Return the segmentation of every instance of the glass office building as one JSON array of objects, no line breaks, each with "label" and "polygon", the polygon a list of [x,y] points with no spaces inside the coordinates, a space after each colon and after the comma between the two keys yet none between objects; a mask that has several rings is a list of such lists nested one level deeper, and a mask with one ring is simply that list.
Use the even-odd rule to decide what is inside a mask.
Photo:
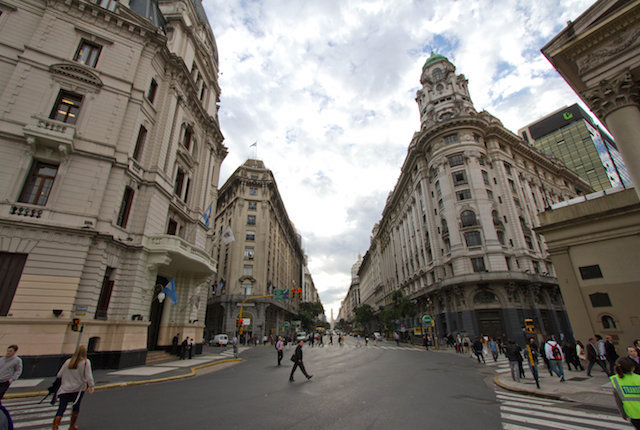
[{"label": "glass office building", "polygon": [[566,166],[588,181],[596,191],[622,186],[626,187],[631,186],[631,181],[621,156],[612,138],[594,122],[588,114],[576,104],[569,107],[565,107],[517,131],[527,142],[543,152],[550,154],[562,160]]}]

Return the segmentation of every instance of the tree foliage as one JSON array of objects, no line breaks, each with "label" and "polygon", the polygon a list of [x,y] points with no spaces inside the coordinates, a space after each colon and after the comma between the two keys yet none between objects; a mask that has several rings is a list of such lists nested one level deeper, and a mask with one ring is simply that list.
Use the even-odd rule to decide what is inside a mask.
[{"label": "tree foliage", "polygon": [[370,332],[372,328],[373,323],[375,322],[376,318],[373,308],[369,304],[364,304],[354,309],[354,312],[356,316],[356,323],[366,332]]},{"label": "tree foliage", "polygon": [[318,315],[322,315],[324,312],[324,308],[320,302],[301,302],[298,313],[303,329],[307,332],[313,332],[315,328],[319,323]]}]

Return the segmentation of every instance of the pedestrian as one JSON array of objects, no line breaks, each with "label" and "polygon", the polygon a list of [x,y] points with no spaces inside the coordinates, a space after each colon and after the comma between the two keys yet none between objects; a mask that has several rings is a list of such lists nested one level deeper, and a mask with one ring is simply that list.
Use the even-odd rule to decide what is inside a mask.
[{"label": "pedestrian", "polygon": [[1,404],[0,405],[0,430],[13,430],[14,428],[13,422],[10,414],[8,410]]},{"label": "pedestrian", "polygon": [[6,355],[0,358],[0,400],[1,400],[11,384],[20,377],[23,367],[21,358],[16,355],[18,348],[17,344],[8,345]]},{"label": "pedestrian", "polygon": [[394,339],[396,342],[397,346],[399,346],[400,335],[399,337],[399,335],[395,330],[393,334]]},{"label": "pedestrian", "polygon": [[628,347],[627,350],[628,354],[627,357],[634,361],[635,365],[634,366],[634,373],[639,374],[640,374],[640,357],[636,348],[632,347]]},{"label": "pedestrian", "polygon": [[188,338],[188,358],[191,359],[192,359],[193,354],[194,350],[194,339],[189,337]]},{"label": "pedestrian", "polygon": [[87,358],[87,351],[86,346],[80,345],[76,349],[71,358],[67,359],[58,372],[57,377],[61,379],[61,384],[58,392],[59,406],[53,422],[53,430],[57,430],[62,419],[62,417],[69,403],[73,404],[69,430],[78,430],[76,424],[78,417],[83,396],[85,390],[91,394],[94,392],[94,380],[90,361]]},{"label": "pedestrian", "polygon": [[520,382],[519,362],[521,354],[521,350],[520,346],[516,344],[512,339],[509,339],[505,348],[505,355],[509,362],[511,373],[512,379],[517,382]]},{"label": "pedestrian", "polygon": [[524,357],[528,363],[531,372],[534,379],[538,385],[539,389],[538,376],[538,369],[537,371],[538,363],[538,348],[533,337],[531,337],[527,345],[524,351],[523,350]]},{"label": "pedestrian", "polygon": [[617,363],[615,367],[615,374],[610,377],[614,390],[614,397],[623,419],[630,420],[633,425],[636,429],[640,429],[640,375],[635,374],[633,371],[635,364],[633,360],[627,357],[622,357]]},{"label": "pedestrian", "polygon": [[342,347],[344,342],[344,338],[343,335],[340,335],[338,340],[339,342],[339,346]]},{"label": "pedestrian", "polygon": [[498,345],[495,339],[496,338],[491,338],[491,339],[488,344],[491,353],[495,363],[496,362],[499,355]]},{"label": "pedestrian", "polygon": [[639,355],[640,355],[640,339],[635,339],[633,343],[634,348],[636,349]]},{"label": "pedestrian", "polygon": [[188,337],[186,337],[181,344],[180,357],[181,360],[184,360],[188,351]]},{"label": "pedestrian", "polygon": [[582,362],[585,361],[586,363],[586,353],[585,348],[581,341],[579,340],[577,341],[576,342],[576,355],[578,359],[577,362],[581,363],[580,364],[581,369],[584,370],[584,367],[582,367]]},{"label": "pedestrian", "polygon": [[545,343],[545,354],[549,362],[551,370],[560,378],[560,382],[565,382],[563,367],[562,363],[564,358],[563,356],[561,347],[558,344],[553,338],[549,338]]},{"label": "pedestrian", "polygon": [[171,354],[174,355],[178,355],[178,346],[180,333],[178,333],[173,337],[172,342]]},{"label": "pedestrian", "polygon": [[329,345],[333,345],[333,334],[332,332],[329,336]]},{"label": "pedestrian", "polygon": [[483,353],[483,345],[478,336],[476,336],[472,345],[472,349],[479,363],[487,364],[486,363]]},{"label": "pedestrian", "polygon": [[232,344],[233,350],[234,358],[238,359],[238,340],[237,336],[234,336],[232,340]]},{"label": "pedestrian", "polygon": [[314,376],[307,373],[303,363],[303,354],[302,349],[304,342],[300,340],[291,359],[294,363],[293,367],[291,371],[289,381],[294,383],[294,379],[293,377],[295,370],[299,367],[304,375],[308,380]]},{"label": "pedestrian", "polygon": [[315,334],[312,332],[309,337],[309,342],[311,347],[314,347],[315,338]]},{"label": "pedestrian", "polygon": [[464,353],[471,357],[471,348],[470,350],[471,341],[468,335],[465,335],[463,338]]},{"label": "pedestrian", "polygon": [[576,370],[580,369],[581,372],[585,370],[583,366],[580,358],[578,355],[578,348],[576,343],[572,341],[568,341],[568,347],[569,347],[568,351],[565,355],[567,356],[567,361],[572,363]]},{"label": "pedestrian", "polygon": [[319,333],[319,346],[323,347],[324,346],[323,341],[323,334],[321,333]]},{"label": "pedestrian", "polygon": [[597,364],[601,367],[604,372],[608,374],[608,372],[604,363],[604,357],[600,356],[596,341],[594,338],[589,338],[588,343],[586,347],[587,366],[586,371],[587,376],[591,377],[591,371],[594,365]]},{"label": "pedestrian", "polygon": [[281,366],[281,361],[283,357],[283,350],[284,348],[283,341],[282,337],[278,337],[278,340],[275,345],[275,349],[277,350],[277,366]]},{"label": "pedestrian", "polygon": [[550,376],[552,376],[553,375],[550,363],[546,355],[545,349],[545,345],[546,344],[542,343],[539,348],[540,355],[542,356],[544,362],[546,367],[549,372]]},{"label": "pedestrian", "polygon": [[616,372],[614,371],[616,361],[619,357],[616,351],[615,346],[613,342],[612,336],[608,335],[610,336],[606,336],[606,341],[604,342],[605,350],[605,357],[609,365],[609,374],[612,375]]}]

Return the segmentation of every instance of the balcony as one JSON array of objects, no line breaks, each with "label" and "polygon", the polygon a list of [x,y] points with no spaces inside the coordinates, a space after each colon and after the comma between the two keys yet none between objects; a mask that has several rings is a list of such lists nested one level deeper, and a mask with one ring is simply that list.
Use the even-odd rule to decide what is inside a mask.
[{"label": "balcony", "polygon": [[75,134],[75,127],[69,124],[47,118],[43,118],[33,114],[28,124],[23,128],[23,132],[29,143],[36,149],[39,147],[51,148],[59,151],[65,156],[73,151],[73,142]]},{"label": "balcony", "polygon": [[43,212],[43,208],[38,206],[19,204],[21,203],[17,203],[10,206],[9,214],[31,218],[41,218]]},{"label": "balcony", "polygon": [[154,236],[148,236],[143,239],[143,246],[151,253],[150,264],[156,264],[162,266],[167,266],[176,271],[186,271],[206,277],[211,275],[217,272],[217,263],[214,259],[210,258],[204,250],[193,245],[178,236],[170,235],[158,235]]}]

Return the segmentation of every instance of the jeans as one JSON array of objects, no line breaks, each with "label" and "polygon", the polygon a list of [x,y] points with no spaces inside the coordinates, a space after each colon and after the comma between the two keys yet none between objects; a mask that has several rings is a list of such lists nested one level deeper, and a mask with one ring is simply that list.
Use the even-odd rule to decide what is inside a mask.
[{"label": "jeans", "polygon": [[549,360],[550,368],[557,376],[561,378],[565,376],[564,375],[562,364],[562,360]]},{"label": "jeans", "polygon": [[491,353],[493,357],[495,363],[496,360],[497,362],[498,355],[499,355],[497,350],[492,350]]},{"label": "jeans", "polygon": [[68,403],[76,401],[76,398],[78,398],[77,402],[73,405],[72,412],[79,412],[81,403],[84,393],[85,392],[81,392],[79,398],[77,392],[73,393],[68,393],[62,394],[58,396],[59,402],[59,407],[56,413],[56,416],[62,417],[67,407]]},{"label": "jeans", "polygon": [[0,400],[1,400],[8,389],[10,385],[8,381],[6,381],[0,383]]},{"label": "jeans", "polygon": [[520,382],[520,377],[519,362],[517,361],[509,361],[512,379],[517,382]]}]

